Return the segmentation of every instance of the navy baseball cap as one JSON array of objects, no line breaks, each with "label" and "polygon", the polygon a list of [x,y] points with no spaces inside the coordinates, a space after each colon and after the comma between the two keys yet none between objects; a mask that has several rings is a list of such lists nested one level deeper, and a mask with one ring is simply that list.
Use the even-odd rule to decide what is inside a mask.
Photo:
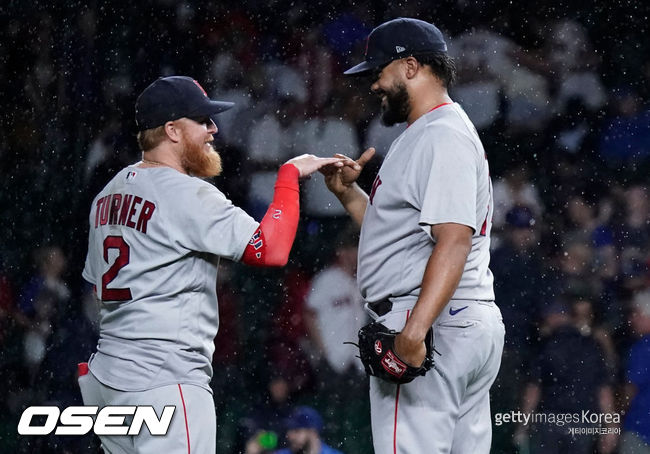
[{"label": "navy baseball cap", "polygon": [[384,23],[373,29],[367,39],[365,55],[365,61],[345,71],[344,75],[361,75],[374,69],[385,65],[396,59],[405,58],[409,56],[439,53],[447,53],[447,45],[441,32],[436,26],[421,20],[410,18],[398,18]]},{"label": "navy baseball cap", "polygon": [[140,131],[157,127],[162,125],[169,121],[175,120],[183,117],[194,118],[209,116],[225,111],[233,107],[235,103],[211,100],[205,91],[197,81],[189,77],[181,76],[171,76],[159,78],[142,91],[136,101],[135,110],[136,123]]},{"label": "navy baseball cap", "polygon": [[285,421],[286,428],[287,430],[307,428],[308,429],[314,429],[318,432],[322,431],[323,425],[322,417],[316,410],[307,406],[298,406]]}]

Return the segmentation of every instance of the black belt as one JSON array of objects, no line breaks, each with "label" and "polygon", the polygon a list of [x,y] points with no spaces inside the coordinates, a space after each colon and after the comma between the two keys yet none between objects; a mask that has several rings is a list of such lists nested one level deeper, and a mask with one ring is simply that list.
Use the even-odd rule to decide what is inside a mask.
[{"label": "black belt", "polygon": [[373,303],[369,303],[368,306],[374,313],[381,317],[386,314],[392,310],[393,304],[390,300],[384,300],[379,302]]}]

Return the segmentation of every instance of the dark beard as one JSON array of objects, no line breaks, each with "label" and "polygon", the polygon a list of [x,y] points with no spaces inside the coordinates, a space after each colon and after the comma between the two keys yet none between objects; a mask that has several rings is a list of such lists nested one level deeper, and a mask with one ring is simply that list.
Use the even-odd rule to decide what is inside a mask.
[{"label": "dark beard", "polygon": [[385,91],[386,99],[386,107],[381,106],[383,111],[382,118],[382,123],[386,126],[391,126],[398,123],[406,122],[411,109],[408,91],[403,83],[395,83],[393,86],[391,91]]},{"label": "dark beard", "polygon": [[181,163],[185,171],[191,175],[204,178],[217,176],[221,174],[222,170],[221,158],[217,151],[213,149],[210,153],[206,153],[204,149],[205,143],[192,143],[186,142],[183,152]]}]

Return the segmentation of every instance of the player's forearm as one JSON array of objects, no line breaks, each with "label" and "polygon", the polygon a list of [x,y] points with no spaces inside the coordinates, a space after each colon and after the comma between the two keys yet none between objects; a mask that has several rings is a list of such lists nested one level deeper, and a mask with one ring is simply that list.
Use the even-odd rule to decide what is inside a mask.
[{"label": "player's forearm", "polygon": [[251,239],[243,254],[242,261],[247,264],[257,266],[283,266],[287,263],[290,251],[296,234],[299,218],[299,198],[298,181],[299,171],[293,164],[285,164],[280,168],[276,182],[273,200],[260,224],[260,226]]},{"label": "player's forearm", "polygon": [[344,192],[340,194],[336,194],[341,203],[355,223],[360,227],[362,223],[365,212],[369,199],[367,194],[355,183],[354,183]]},{"label": "player's forearm", "polygon": [[424,340],[427,332],[435,320],[452,297],[460,281],[471,246],[471,236],[460,235],[439,240],[435,246],[425,269],[420,295],[411,315],[402,332],[403,336],[414,342],[420,342]]}]

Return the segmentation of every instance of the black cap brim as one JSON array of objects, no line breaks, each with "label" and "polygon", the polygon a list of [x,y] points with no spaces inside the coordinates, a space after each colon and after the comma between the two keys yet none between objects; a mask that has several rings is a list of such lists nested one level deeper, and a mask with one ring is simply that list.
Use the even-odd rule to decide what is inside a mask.
[{"label": "black cap brim", "polygon": [[196,112],[200,115],[214,115],[228,110],[232,108],[235,104],[231,102],[219,101],[215,101],[209,100],[205,105],[200,108],[200,112]]},{"label": "black cap brim", "polygon": [[385,61],[383,60],[369,61],[365,61],[358,64],[347,70],[343,73],[344,75],[361,76],[366,75],[373,70],[380,67],[384,66],[389,63],[394,59],[390,58]]},{"label": "black cap brim", "polygon": [[342,74],[346,75],[361,76],[368,73],[379,66],[381,65],[377,63],[370,63],[366,61],[360,63],[347,70]]}]

